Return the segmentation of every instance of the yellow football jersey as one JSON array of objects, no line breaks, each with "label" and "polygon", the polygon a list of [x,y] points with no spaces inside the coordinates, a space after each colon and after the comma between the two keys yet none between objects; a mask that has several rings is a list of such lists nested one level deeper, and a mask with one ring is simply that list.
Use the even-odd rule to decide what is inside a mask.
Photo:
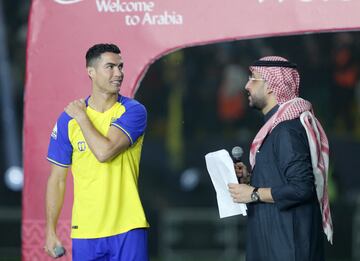
[{"label": "yellow football jersey", "polygon": [[106,136],[110,126],[114,126],[127,135],[131,144],[128,149],[107,162],[103,163],[99,162],[89,148],[79,126],[76,121],[64,112],[60,115],[51,135],[47,159],[54,164],[64,167],[71,167],[74,180],[74,198],[72,216],[71,238],[97,238],[110,236],[126,232],[132,229],[149,226],[145,216],[138,192],[138,186],[139,166],[144,134],[146,126],[146,110],[144,106],[135,100],[119,95],[118,101],[108,110],[102,113],[94,110],[88,106],[86,112],[93,125],[102,135]]}]

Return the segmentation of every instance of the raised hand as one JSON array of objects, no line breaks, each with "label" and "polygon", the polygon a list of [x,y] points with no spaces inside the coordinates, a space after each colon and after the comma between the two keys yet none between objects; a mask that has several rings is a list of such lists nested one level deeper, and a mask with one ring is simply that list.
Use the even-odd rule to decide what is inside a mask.
[{"label": "raised hand", "polygon": [[86,104],[84,99],[78,99],[80,100],[75,100],[71,102],[65,107],[65,111],[66,113],[77,121],[81,120],[82,118],[87,117],[86,112]]}]

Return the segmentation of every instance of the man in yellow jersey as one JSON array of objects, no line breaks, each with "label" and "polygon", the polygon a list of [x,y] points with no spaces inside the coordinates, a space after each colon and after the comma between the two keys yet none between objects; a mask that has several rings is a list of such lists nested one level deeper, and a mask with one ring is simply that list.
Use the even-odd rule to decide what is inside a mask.
[{"label": "man in yellow jersey", "polygon": [[120,95],[119,91],[124,77],[123,68],[123,62],[118,46],[111,44],[96,44],[86,52],[86,62],[87,72],[92,84],[92,93],[88,98],[72,101],[58,119],[51,135],[47,158],[51,163],[51,173],[48,180],[46,195],[46,240],[44,249],[51,257],[56,257],[55,247],[62,245],[56,234],[56,227],[59,214],[62,208],[68,168],[71,166],[74,182],[74,196],[71,231],[72,243],[72,255],[74,261],[98,260],[145,261],[149,260],[147,246],[147,229],[148,225],[138,193],[138,182],[140,158],[146,124],[146,110],[144,106],[135,100]]}]

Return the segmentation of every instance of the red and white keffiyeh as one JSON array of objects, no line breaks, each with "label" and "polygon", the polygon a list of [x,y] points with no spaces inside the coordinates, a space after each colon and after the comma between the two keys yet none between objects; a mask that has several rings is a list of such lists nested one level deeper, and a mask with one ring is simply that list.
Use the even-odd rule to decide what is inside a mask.
[{"label": "red and white keffiyeh", "polygon": [[[273,92],[279,105],[279,109],[265,124],[259,131],[255,137],[251,145],[249,158],[252,169],[254,168],[256,160],[256,153],[261,146],[266,136],[280,123],[284,121],[299,118],[306,131],[308,139],[316,188],[317,195],[319,202],[322,215],[322,220],[323,228],[328,240],[332,243],[333,231],[327,187],[328,179],[329,151],[329,146],[327,137],[320,123],[315,117],[313,112],[311,103],[303,99],[298,97],[300,78],[296,69],[287,67],[270,66],[251,66],[249,70],[258,72],[267,83],[267,88]],[[287,62],[287,60],[281,57],[271,56],[260,59],[260,61],[282,61]]]}]

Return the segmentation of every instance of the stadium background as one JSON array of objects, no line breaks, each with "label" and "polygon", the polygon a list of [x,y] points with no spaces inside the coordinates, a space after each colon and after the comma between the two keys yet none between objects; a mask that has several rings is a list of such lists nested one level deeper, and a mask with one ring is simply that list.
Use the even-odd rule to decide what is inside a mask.
[{"label": "stadium background", "polygon": [[[330,140],[331,150],[331,195],[335,234],[335,244],[326,248],[328,261],[360,260],[360,213],[359,200],[360,180],[359,176],[360,134],[360,32],[349,32],[332,32],[223,42],[178,50],[156,60],[150,67],[142,81],[135,97],[148,107],[148,124],[141,165],[140,189],[145,209],[152,227],[150,231],[150,249],[153,260],[212,260],[242,260],[244,252],[244,230],[247,218],[239,217],[218,221],[215,194],[205,168],[204,156],[207,152],[223,148],[230,150],[234,145],[242,145],[248,155],[248,145],[262,121],[261,115],[249,109],[241,89],[248,75],[247,64],[261,56],[275,54],[284,56],[296,62],[299,66],[301,75],[301,95],[312,102],[317,116],[322,122]],[[17,124],[14,132],[21,147],[22,130],[26,40],[26,32],[30,2],[22,0],[12,1],[2,1],[2,26],[7,30],[0,43],[7,48],[7,57],[1,56],[1,62],[6,62],[10,65],[13,92],[9,98],[13,105]],[[21,244],[21,192],[11,190],[5,183],[3,173],[0,185],[0,260],[20,260]],[[2,159],[7,157],[8,149],[5,135],[8,120],[2,113],[0,133],[2,138],[0,142]],[[8,161],[0,161],[0,172],[5,173],[9,166]]]}]

